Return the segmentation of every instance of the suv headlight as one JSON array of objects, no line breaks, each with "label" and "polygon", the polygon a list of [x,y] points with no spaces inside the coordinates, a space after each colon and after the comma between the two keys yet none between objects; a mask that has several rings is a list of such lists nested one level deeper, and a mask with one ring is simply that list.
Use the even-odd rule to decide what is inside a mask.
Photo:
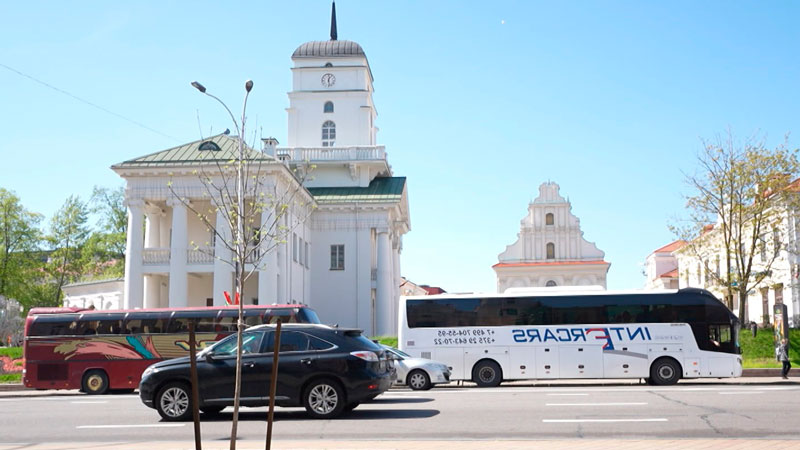
[{"label": "suv headlight", "polygon": [[156,371],[154,367],[150,366],[146,368],[141,377],[142,379],[152,374]]}]

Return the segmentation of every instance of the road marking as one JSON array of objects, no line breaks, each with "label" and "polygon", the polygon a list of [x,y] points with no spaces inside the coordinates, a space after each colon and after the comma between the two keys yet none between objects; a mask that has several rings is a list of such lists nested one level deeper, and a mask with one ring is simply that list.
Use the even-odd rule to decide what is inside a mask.
[{"label": "road marking", "polygon": [[552,396],[587,396],[590,394],[586,393],[549,393],[545,395]]},{"label": "road marking", "polygon": [[75,404],[104,404],[109,402],[107,401],[73,401],[70,403]]},{"label": "road marking", "polygon": [[637,406],[646,405],[649,403],[643,402],[613,402],[611,403],[547,403],[546,406]]},{"label": "road marking", "polygon": [[718,392],[719,395],[743,395],[756,394],[760,394],[764,392],[762,391],[738,391],[740,392],[734,391],[726,391],[724,392]]},{"label": "road marking", "polygon": [[103,429],[126,428],[160,428],[179,427],[183,427],[187,424],[149,424],[133,425],[135,424],[127,425],[96,425],[76,426],[77,429]]},{"label": "road marking", "polygon": [[620,422],[666,422],[669,420],[665,418],[649,418],[647,419],[543,419],[542,421],[545,423],[597,423]]}]

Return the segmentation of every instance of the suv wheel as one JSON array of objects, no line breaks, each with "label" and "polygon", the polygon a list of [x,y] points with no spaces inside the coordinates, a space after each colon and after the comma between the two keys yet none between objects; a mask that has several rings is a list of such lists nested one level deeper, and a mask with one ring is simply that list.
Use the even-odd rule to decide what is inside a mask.
[{"label": "suv wheel", "polygon": [[407,385],[413,390],[427,390],[431,389],[432,385],[429,376],[422,370],[413,370],[407,377]]},{"label": "suv wheel", "polygon": [[192,415],[190,390],[187,384],[180,382],[172,382],[164,386],[157,394],[155,398],[155,405],[157,410],[161,417],[168,421],[182,421],[190,419]]},{"label": "suv wheel", "polygon": [[330,419],[339,415],[344,408],[345,404],[344,394],[338,383],[327,379],[313,381],[306,389],[304,395],[304,405],[307,411],[313,418],[322,419]]}]

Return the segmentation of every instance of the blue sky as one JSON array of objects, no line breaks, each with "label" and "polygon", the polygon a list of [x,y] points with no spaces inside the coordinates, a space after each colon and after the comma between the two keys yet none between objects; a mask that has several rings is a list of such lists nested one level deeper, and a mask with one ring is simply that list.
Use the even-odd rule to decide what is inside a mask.
[{"label": "blue sky", "polygon": [[[800,129],[800,4],[793,2],[654,2],[414,1],[374,2],[340,0],[337,4],[339,38],[357,41],[365,49],[374,73],[380,144],[385,144],[396,176],[408,176],[412,231],[403,239],[402,274],[416,282],[440,286],[449,291],[494,291],[497,255],[516,240],[520,222],[543,181],[556,181],[580,219],[585,238],[597,244],[611,264],[608,288],[625,289],[643,287],[642,264],[649,252],[674,240],[666,226],[684,213],[685,173],[694,173],[701,138],[712,139],[730,128],[738,137],[762,136],[770,147],[780,143],[788,132],[790,145],[797,148]],[[0,186],[17,192],[26,207],[49,218],[71,193],[87,199],[94,185],[114,187],[122,184],[109,165],[176,145],[231,127],[220,107],[188,85],[196,79],[235,109],[240,108],[245,79],[256,82],[248,107],[250,126],[285,143],[291,54],[303,41],[328,39],[330,2],[316,1],[193,2],[5,2],[0,7],[4,25],[0,30],[0,153]],[[147,129],[97,109],[3,67],[12,68],[143,125]]]}]

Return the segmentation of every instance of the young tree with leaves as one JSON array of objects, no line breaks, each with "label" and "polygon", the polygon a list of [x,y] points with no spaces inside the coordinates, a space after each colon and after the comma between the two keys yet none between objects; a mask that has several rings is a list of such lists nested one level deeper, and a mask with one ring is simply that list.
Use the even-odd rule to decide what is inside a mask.
[{"label": "young tree with leaves", "polygon": [[[245,94],[240,121],[236,118],[224,102],[207,92],[205,87],[196,82],[191,83],[195,88],[220,103],[228,113],[236,130],[236,148],[226,152],[219,148],[207,153],[208,159],[193,171],[204,189],[203,202],[193,203],[183,192],[184,187],[170,180],[169,187],[173,195],[206,226],[218,245],[226,250],[221,254],[216,253],[212,247],[191,242],[193,250],[207,253],[214,258],[227,264],[233,269],[235,290],[234,297],[242,299],[238,304],[237,352],[233,415],[230,445],[231,450],[235,450],[241,387],[242,333],[245,327],[243,315],[243,295],[245,282],[258,271],[265,269],[265,257],[286,243],[293,229],[303,223],[314,209],[314,201],[302,185],[313,166],[293,171],[272,156],[256,150],[245,143],[246,107],[253,82],[249,80],[245,84]],[[206,209],[197,206],[206,202],[211,205]]]},{"label": "young tree with leaves", "polygon": [[786,232],[787,214],[795,213],[800,205],[799,185],[794,178],[800,169],[797,157],[797,149],[789,149],[785,143],[773,149],[766,147],[763,142],[750,139],[739,145],[730,133],[713,143],[705,142],[702,152],[698,155],[699,171],[693,175],[686,175],[686,181],[693,192],[687,196],[688,221],[685,225],[672,227],[678,236],[689,243],[678,252],[698,262],[701,272],[705,270],[706,278],[724,291],[728,307],[733,309],[733,295],[739,296],[739,320],[747,321],[747,300],[749,292],[769,279],[774,264],[779,257],[781,250],[797,251],[786,246]]}]

